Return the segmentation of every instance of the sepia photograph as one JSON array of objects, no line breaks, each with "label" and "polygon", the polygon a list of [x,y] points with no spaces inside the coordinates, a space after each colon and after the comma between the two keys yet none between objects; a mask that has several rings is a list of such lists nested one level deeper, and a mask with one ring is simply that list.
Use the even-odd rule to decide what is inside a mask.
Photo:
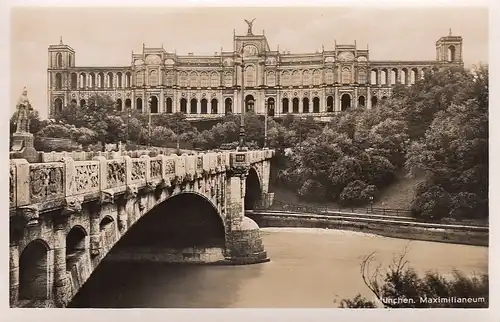
[{"label": "sepia photograph", "polygon": [[469,309],[490,308],[489,253],[489,11],[487,7],[168,7],[23,7],[10,8],[9,256],[9,308],[97,308],[120,309],[157,308],[301,308],[388,309],[453,308]]}]

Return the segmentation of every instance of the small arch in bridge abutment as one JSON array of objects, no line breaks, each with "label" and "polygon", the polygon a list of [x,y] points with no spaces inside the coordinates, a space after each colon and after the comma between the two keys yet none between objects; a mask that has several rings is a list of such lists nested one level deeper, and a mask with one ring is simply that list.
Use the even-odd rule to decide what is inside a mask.
[{"label": "small arch in bridge abutment", "polygon": [[183,249],[193,247],[207,248],[212,247],[225,249],[225,227],[223,219],[214,204],[205,196],[197,193],[185,192],[170,197],[152,209],[133,224],[122,238],[115,245],[110,254],[128,249]]},{"label": "small arch in bridge abutment", "polygon": [[114,219],[110,216],[105,216],[101,221],[99,225],[100,229],[100,232],[104,246],[111,245],[115,243],[117,239],[115,223]]},{"label": "small arch in bridge abutment", "polygon": [[244,206],[245,210],[251,210],[255,209],[259,207],[262,199],[262,189],[261,180],[258,174],[258,171],[253,167],[251,167],[248,174],[246,178],[245,187],[245,191]]},{"label": "small arch in bridge abutment", "polygon": [[19,259],[19,300],[48,300],[51,295],[49,281],[50,272],[49,257],[49,251],[50,249],[46,242],[39,239],[29,242],[22,252]]},{"label": "small arch in bridge abutment", "polygon": [[86,249],[87,239],[87,233],[83,227],[77,225],[72,228],[68,233],[66,237],[66,260],[67,270],[70,270],[73,265],[79,261],[84,254]]}]

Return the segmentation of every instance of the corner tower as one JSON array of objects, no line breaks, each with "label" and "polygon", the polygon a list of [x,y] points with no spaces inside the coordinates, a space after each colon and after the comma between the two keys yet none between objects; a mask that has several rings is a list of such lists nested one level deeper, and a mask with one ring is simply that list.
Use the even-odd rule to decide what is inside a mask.
[{"label": "corner tower", "polygon": [[48,78],[47,80],[49,116],[53,116],[56,111],[60,111],[65,104],[67,104],[67,97],[66,93],[69,88],[68,84],[69,82],[69,69],[74,68],[75,66],[75,51],[69,46],[64,44],[61,36],[59,45],[50,45],[48,49]]},{"label": "corner tower", "polygon": [[436,43],[436,60],[440,63],[448,63],[463,64],[462,51],[462,43],[463,41],[461,36],[453,36],[450,28],[448,36],[441,37]]}]

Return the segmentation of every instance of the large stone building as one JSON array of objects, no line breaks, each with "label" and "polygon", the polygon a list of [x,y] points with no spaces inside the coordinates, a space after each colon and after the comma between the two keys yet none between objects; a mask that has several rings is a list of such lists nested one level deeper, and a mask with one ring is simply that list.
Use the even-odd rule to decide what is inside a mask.
[{"label": "large stone building", "polygon": [[426,72],[450,65],[462,66],[462,37],[450,34],[440,38],[436,43],[436,61],[371,61],[369,55],[369,49],[360,49],[355,45],[334,45],[334,49],[308,54],[296,54],[271,49],[264,34],[258,35],[252,33],[252,22],[247,22],[249,26],[246,36],[233,35],[233,50],[217,52],[212,56],[184,55],[168,52],[161,48],[148,48],[144,46],[142,53],[132,53],[131,65],[112,67],[77,67],[75,50],[64,43],[49,46],[48,77],[48,103],[51,115],[71,103],[85,105],[88,98],[97,93],[108,95],[117,102],[117,110],[132,109],[147,113],[149,105],[152,114],[182,112],[189,117],[206,117],[221,116],[228,112],[241,113],[244,95],[246,109],[263,115],[268,109],[268,115],[277,116],[290,113],[322,116],[355,107],[372,108],[382,99],[388,96],[394,84],[412,84]]}]

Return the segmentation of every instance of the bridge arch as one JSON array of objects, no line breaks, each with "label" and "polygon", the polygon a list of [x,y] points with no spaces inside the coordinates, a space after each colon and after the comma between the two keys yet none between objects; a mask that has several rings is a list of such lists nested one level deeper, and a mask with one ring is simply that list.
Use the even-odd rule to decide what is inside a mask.
[{"label": "bridge arch", "polygon": [[216,247],[225,248],[225,228],[224,219],[212,201],[203,194],[190,191],[175,194],[168,198],[146,213],[132,225],[124,236],[116,244],[117,247],[163,247],[174,248],[197,247]]},{"label": "bridge arch", "polygon": [[259,171],[254,167],[251,167],[247,176],[245,186],[245,199],[244,197],[245,210],[251,210],[255,209],[260,206],[262,195],[262,181],[259,175]]},{"label": "bridge arch", "polygon": [[46,300],[50,298],[50,291],[49,280],[50,272],[49,255],[50,247],[46,242],[40,239],[35,239],[26,245],[19,258],[19,300]]}]

